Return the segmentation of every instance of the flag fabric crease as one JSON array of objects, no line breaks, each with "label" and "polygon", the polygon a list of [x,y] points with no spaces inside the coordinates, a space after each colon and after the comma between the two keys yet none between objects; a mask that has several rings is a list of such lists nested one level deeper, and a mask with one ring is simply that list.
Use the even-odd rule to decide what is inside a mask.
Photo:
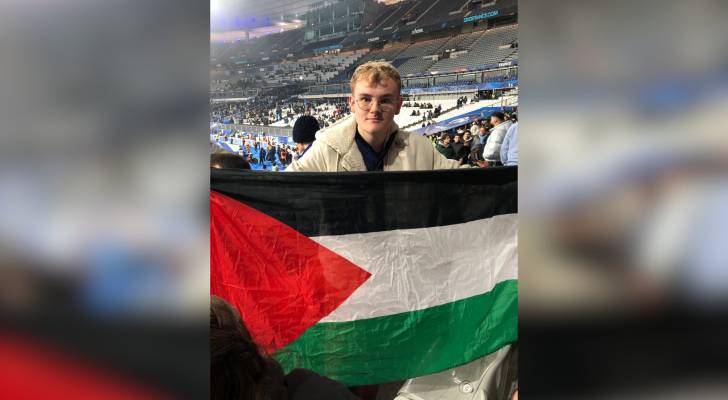
[{"label": "flag fabric crease", "polygon": [[262,173],[224,170],[211,172],[211,292],[236,305],[255,340],[287,369],[307,368],[350,385],[374,384],[430,374],[470,362],[517,340],[517,167],[487,169],[370,173]]}]

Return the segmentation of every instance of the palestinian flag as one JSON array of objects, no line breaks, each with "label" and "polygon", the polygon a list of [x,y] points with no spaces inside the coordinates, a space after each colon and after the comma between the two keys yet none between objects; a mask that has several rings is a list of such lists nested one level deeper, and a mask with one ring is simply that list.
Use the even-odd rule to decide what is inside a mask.
[{"label": "palestinian flag", "polygon": [[517,340],[517,167],[410,172],[322,173],[269,173],[212,170],[211,184],[211,292],[237,306],[253,338],[287,369],[307,368],[350,385],[374,384],[431,374],[470,362]]}]

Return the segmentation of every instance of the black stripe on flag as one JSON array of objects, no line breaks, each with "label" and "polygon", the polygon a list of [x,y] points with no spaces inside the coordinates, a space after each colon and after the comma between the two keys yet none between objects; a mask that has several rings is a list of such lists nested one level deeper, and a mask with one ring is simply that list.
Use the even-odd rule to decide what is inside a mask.
[{"label": "black stripe on flag", "polygon": [[431,227],[463,223],[504,214],[517,213],[517,167],[498,167],[494,168],[424,171],[388,172],[284,173],[211,169],[211,190],[233,198],[278,220],[309,237]]}]

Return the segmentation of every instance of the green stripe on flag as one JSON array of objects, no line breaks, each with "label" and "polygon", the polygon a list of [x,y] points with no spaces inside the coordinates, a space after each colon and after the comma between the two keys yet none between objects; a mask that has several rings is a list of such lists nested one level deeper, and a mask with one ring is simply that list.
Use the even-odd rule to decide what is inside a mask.
[{"label": "green stripe on flag", "polygon": [[508,280],[498,283],[490,292],[453,302],[421,310],[368,319],[334,323],[319,323],[310,328],[295,341],[274,355],[288,373],[292,368],[306,368],[349,385],[366,385],[406,379],[438,372],[461,365],[498,350],[502,346],[517,340],[518,319],[517,280]]}]

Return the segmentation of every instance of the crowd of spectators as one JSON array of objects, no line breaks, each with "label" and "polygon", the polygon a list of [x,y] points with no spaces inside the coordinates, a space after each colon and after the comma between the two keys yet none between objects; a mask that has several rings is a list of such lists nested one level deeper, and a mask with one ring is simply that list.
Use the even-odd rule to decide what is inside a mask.
[{"label": "crowd of spectators", "polygon": [[322,129],[329,126],[344,117],[350,114],[349,106],[346,102],[342,102],[328,103],[323,105],[317,106],[315,110],[310,115],[314,116],[318,120],[319,124]]},{"label": "crowd of spectators", "polygon": [[227,133],[219,133],[212,152],[223,152],[227,151],[218,143],[221,142],[232,144],[238,139],[243,143],[237,152],[243,159],[249,163],[252,169],[263,169],[282,170],[291,163],[295,155],[296,151],[293,145],[281,143],[279,137],[241,132],[231,132]]},{"label": "crowd of spectators", "polygon": [[449,159],[459,160],[462,165],[480,166],[517,165],[517,157],[514,163],[507,161],[514,161],[502,159],[509,157],[501,155],[501,147],[505,141],[512,146],[517,146],[517,141],[506,141],[506,134],[512,126],[517,123],[517,114],[496,112],[488,119],[479,119],[468,125],[448,130],[439,134],[427,135],[433,144],[442,155]]},{"label": "crowd of spectators", "polygon": [[[478,119],[470,124],[448,130],[428,137],[440,153],[447,158],[457,160],[463,165],[480,166],[517,165],[517,140],[508,140],[507,134],[511,134],[512,126],[517,123],[517,114],[496,112],[488,119]],[[241,132],[231,132],[224,134],[220,132],[217,136],[217,141],[231,144],[238,138],[243,144],[236,153],[241,156],[251,165],[252,169],[283,170],[295,159],[300,155],[293,144],[280,143],[280,138],[266,135]],[[510,155],[504,155],[502,149],[504,145],[515,149],[516,159]],[[225,151],[218,146],[217,151]]]},{"label": "crowd of spectators", "polygon": [[[421,127],[425,127],[431,125],[436,122],[434,120],[439,117],[442,113],[442,106],[438,105],[435,109],[429,112],[422,114],[422,122]],[[471,98],[466,96],[462,96],[458,98],[455,107],[459,109],[464,105],[470,103],[474,103],[480,101],[480,97],[477,93]],[[413,113],[412,116],[417,116],[421,115],[420,113]],[[416,102],[414,106],[415,108],[417,103]],[[407,103],[404,104],[407,106]]]},{"label": "crowd of spectators", "polygon": [[249,100],[235,102],[213,103],[211,107],[211,121],[216,123],[259,125],[269,125],[279,120],[286,118],[293,118],[294,115],[304,113],[306,109],[306,104],[298,102],[289,102],[278,97],[274,96],[260,96]]},{"label": "crowd of spectators", "polygon": [[319,83],[326,83],[329,76],[333,76],[346,67],[343,62],[337,62],[333,64],[329,64],[312,61],[306,61],[302,60],[297,62],[278,64],[279,68],[273,71],[269,72],[264,76],[266,81],[270,83],[282,83],[300,80],[304,80]]},{"label": "crowd of spectators", "polygon": [[456,107],[459,108],[466,104],[471,103],[478,102],[479,98],[477,94],[470,98],[467,96],[463,96],[458,98]]},{"label": "crowd of spectators", "polygon": [[236,78],[235,80],[212,80],[210,83],[211,92],[220,93],[250,89],[259,86],[260,82],[253,76],[249,77]]},{"label": "crowd of spectators", "polygon": [[[412,103],[408,102],[403,103],[403,107],[414,108],[410,115],[411,116],[422,116],[423,126],[424,126],[425,121],[431,120],[440,116],[442,112],[442,105],[440,104],[435,107],[430,103],[420,103],[416,102]],[[420,110],[425,110],[424,112]]]},{"label": "crowd of spectators", "polygon": [[[340,100],[302,100],[294,98],[282,99],[278,96],[265,96],[243,101],[235,102],[211,103],[211,118],[212,122],[257,125],[270,125],[277,121],[282,121],[283,126],[292,126],[296,119],[303,115],[309,115],[315,118],[322,130],[351,113],[347,102]],[[507,141],[506,135],[509,129],[517,120],[516,113],[504,113],[500,122],[497,117],[501,113],[495,113],[495,117],[485,120],[477,120],[469,125],[445,131],[438,135],[429,136],[434,145],[446,158],[458,160],[462,163],[475,166],[498,165],[502,163],[500,152],[502,144]],[[297,156],[294,145],[278,143],[277,137],[239,132],[232,132],[218,136],[220,140],[231,144],[234,139],[241,139],[244,145],[240,146],[238,153],[255,169],[285,169]],[[406,101],[402,106],[414,109],[411,116],[422,116],[422,126],[433,125],[434,119],[442,114],[442,105],[435,106],[431,103]],[[456,108],[479,100],[477,95],[471,98],[467,96],[458,97]]]},{"label": "crowd of spectators", "polygon": [[310,115],[315,117],[322,128],[329,126],[350,113],[349,106],[345,101],[337,100],[301,100],[281,99],[275,96],[265,96],[243,101],[212,103],[211,108],[211,121],[216,123],[258,125],[271,125],[282,120],[281,126],[291,126],[300,115]]},{"label": "crowd of spectators", "polygon": [[279,99],[273,96],[261,96],[248,100],[233,102],[226,102],[212,103],[210,113],[212,122],[230,124],[268,125],[276,121],[275,117],[275,113],[279,108]]}]

